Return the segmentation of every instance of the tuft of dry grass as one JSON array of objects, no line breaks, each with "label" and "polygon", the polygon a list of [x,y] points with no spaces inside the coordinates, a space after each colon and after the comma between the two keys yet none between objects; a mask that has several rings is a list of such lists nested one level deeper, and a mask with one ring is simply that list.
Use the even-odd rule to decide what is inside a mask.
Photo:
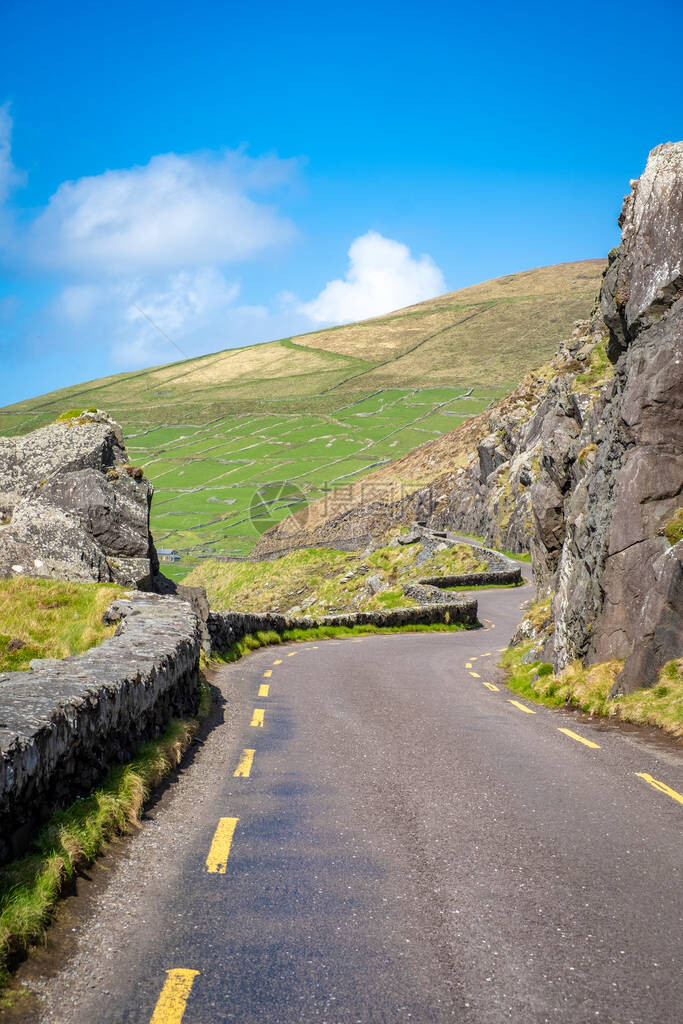
[{"label": "tuft of dry grass", "polygon": [[577,661],[555,676],[550,667],[537,662],[526,665],[520,660],[531,646],[531,642],[506,650],[501,662],[508,675],[507,682],[511,689],[530,699],[550,706],[569,705],[577,707],[591,715],[615,717],[634,724],[655,726],[677,738],[683,738],[683,658],[670,661],[662,669],[656,684],[619,697],[609,698],[610,690],[623,664],[622,660],[616,659],[584,667]]},{"label": "tuft of dry grass", "polygon": [[0,672],[26,670],[32,658],[62,658],[85,651],[113,634],[114,627],[104,627],[101,617],[110,603],[125,592],[120,586],[108,584],[72,583],[26,577],[19,577],[9,580],[0,580]]}]

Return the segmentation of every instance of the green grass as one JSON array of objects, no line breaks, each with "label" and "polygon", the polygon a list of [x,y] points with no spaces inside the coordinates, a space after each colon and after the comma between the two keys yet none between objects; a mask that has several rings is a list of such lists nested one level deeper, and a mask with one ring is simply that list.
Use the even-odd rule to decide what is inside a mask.
[{"label": "green grass", "polygon": [[[121,587],[109,584],[72,583],[23,577],[0,581],[0,672],[27,670],[32,659],[49,657],[62,658],[85,651],[113,634],[115,628],[102,625],[102,613],[124,591]],[[16,650],[12,650],[18,641],[23,645]]]},{"label": "green grass", "polygon": [[[0,410],[0,433],[17,435],[52,421],[61,414],[70,419],[95,406],[108,412],[122,425],[132,461],[143,466],[157,489],[152,509],[152,530],[158,545],[179,549],[185,560],[245,555],[259,539],[259,530],[248,521],[251,498],[260,483],[294,479],[308,503],[371,471],[375,463],[400,457],[417,446],[448,431],[515,387],[526,371],[548,359],[579,317],[588,316],[599,285],[602,261],[591,261],[530,271],[489,282],[373,320],[115,376],[74,386]],[[234,505],[206,502],[222,488]],[[283,506],[273,511],[274,521],[284,518],[289,510]],[[426,378],[438,381],[437,387],[422,387]]]},{"label": "green grass", "polygon": [[596,345],[591,353],[587,369],[577,375],[573,388],[575,391],[591,389],[597,390],[614,376],[614,368],[607,355],[606,342],[601,342]]},{"label": "green grass", "polygon": [[505,584],[481,584],[469,586],[452,586],[441,588],[442,589],[450,591],[454,591],[465,592],[477,590],[504,589],[512,589],[524,585],[524,580],[517,583]]},{"label": "green grass", "polygon": [[[12,962],[43,937],[62,889],[79,869],[93,862],[111,840],[138,827],[143,807],[156,786],[176,768],[197,731],[198,720],[172,720],[160,739],[146,742],[131,761],[110,771],[100,787],[87,798],[77,800],[65,809],[53,813],[36,838],[26,856],[0,868],[0,989],[6,983]],[[209,713],[209,688],[203,682],[199,718]]]},{"label": "green grass", "polygon": [[[383,547],[365,555],[326,548],[301,549],[276,559],[262,562],[225,562],[210,560],[200,563],[186,579],[186,584],[204,586],[212,607],[256,612],[263,611],[286,612],[313,597],[316,601],[306,609],[308,614],[317,615],[341,612],[412,606],[416,603],[404,595],[400,584],[428,575],[443,575],[484,570],[486,563],[477,559],[469,545],[458,545],[438,553],[418,567],[416,560],[422,544]],[[369,576],[380,576],[386,588],[376,594],[370,594],[366,585]]]},{"label": "green grass", "polygon": [[539,662],[523,665],[521,659],[533,645],[530,641],[507,650],[502,656],[501,663],[507,674],[507,686],[526,699],[552,707],[567,706],[576,707],[592,715],[615,717],[632,724],[655,726],[677,738],[683,738],[683,659],[672,660],[663,667],[656,685],[650,688],[643,688],[623,696],[610,699],[609,692],[624,662],[617,659],[583,668],[577,661],[555,676],[551,665]]},{"label": "green grass", "polygon": [[663,531],[667,539],[672,546],[683,538],[683,508],[678,508],[670,520],[666,524]]},{"label": "green grass", "polygon": [[212,660],[219,663],[223,662],[230,663],[237,661],[250,652],[266,646],[275,645],[290,642],[305,642],[320,640],[381,634],[441,632],[457,632],[474,628],[461,623],[438,623],[430,625],[419,624],[393,627],[378,627],[371,625],[359,625],[354,627],[334,626],[324,626],[308,629],[293,629],[278,633],[274,631],[260,631],[254,634],[248,634],[241,640],[232,645],[226,652],[212,655]]}]

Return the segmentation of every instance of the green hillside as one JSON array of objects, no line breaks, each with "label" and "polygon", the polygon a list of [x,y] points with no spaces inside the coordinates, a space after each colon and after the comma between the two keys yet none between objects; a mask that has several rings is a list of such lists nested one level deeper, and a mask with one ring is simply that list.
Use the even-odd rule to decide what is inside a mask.
[{"label": "green hillside", "polygon": [[314,500],[454,427],[512,389],[529,369],[549,358],[575,321],[590,314],[605,263],[600,259],[523,272],[465,289],[372,320],[94,381],[0,409],[0,433],[21,434],[49,422],[66,409],[96,407],[106,410],[123,425],[132,462],[142,465],[156,487],[152,528],[157,545],[181,550],[183,564],[172,572],[179,576],[199,558],[247,555],[262,531],[302,503]]}]

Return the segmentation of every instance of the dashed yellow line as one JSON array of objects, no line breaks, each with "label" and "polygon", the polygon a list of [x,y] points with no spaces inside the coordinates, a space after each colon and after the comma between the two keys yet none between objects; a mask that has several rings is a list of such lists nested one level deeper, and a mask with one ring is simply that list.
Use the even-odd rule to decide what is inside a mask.
[{"label": "dashed yellow line", "polygon": [[227,863],[236,826],[240,819],[232,817],[224,817],[219,820],[206,861],[206,866],[208,873],[226,874]]},{"label": "dashed yellow line", "polygon": [[287,657],[291,657],[296,655],[297,652],[293,651],[294,652],[289,652],[287,655]]},{"label": "dashed yellow line", "polygon": [[277,665],[282,664],[282,659],[278,659],[273,662],[273,665]]},{"label": "dashed yellow line", "polygon": [[244,748],[237,767],[234,773],[234,777],[249,778],[251,770],[255,753],[255,749],[248,749]]},{"label": "dashed yellow line", "polygon": [[648,773],[634,773],[641,778],[654,788],[670,797],[683,805],[683,795],[679,793],[664,783],[654,778]]},{"label": "dashed yellow line", "polygon": [[558,728],[558,731],[579,742],[590,748],[596,749],[600,749],[600,745],[585,738],[569,729],[563,728]]},{"label": "dashed yellow line", "polygon": [[258,697],[269,697],[269,684],[260,684],[258,693]]},{"label": "dashed yellow line", "polygon": [[270,678],[272,675],[272,670],[268,670],[264,671],[264,678]]},{"label": "dashed yellow line", "polygon": [[195,977],[199,975],[200,971],[189,969],[173,969],[166,971],[167,977],[149,1024],[179,1024],[182,1020]]},{"label": "dashed yellow line", "polygon": [[528,714],[536,714],[535,711],[527,707],[520,702],[513,699],[507,701],[520,710]]},{"label": "dashed yellow line", "polygon": [[465,667],[468,669],[470,669],[473,667],[471,662],[469,661],[465,663]]},{"label": "dashed yellow line", "polygon": [[495,684],[489,683],[491,682],[482,681],[483,685],[493,692],[499,692],[499,686],[498,688]]},{"label": "dashed yellow line", "polygon": [[480,674],[477,673],[473,671],[470,671],[469,674],[474,678],[480,678]]},{"label": "dashed yellow line", "polygon": [[256,727],[263,727],[264,723],[264,719],[265,709],[254,709],[252,719],[249,726]]},{"label": "dashed yellow line", "polygon": [[480,655],[481,658],[491,657],[490,651],[489,653],[485,653]]}]

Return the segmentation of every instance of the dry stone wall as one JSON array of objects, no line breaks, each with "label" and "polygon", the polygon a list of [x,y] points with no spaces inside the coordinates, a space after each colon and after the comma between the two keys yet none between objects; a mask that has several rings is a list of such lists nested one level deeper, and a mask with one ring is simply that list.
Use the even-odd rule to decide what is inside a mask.
[{"label": "dry stone wall", "polygon": [[459,623],[470,626],[477,625],[477,601],[466,598],[445,603],[428,604],[416,607],[350,613],[318,617],[290,617],[275,613],[244,613],[228,611],[209,612],[208,627],[213,650],[217,653],[224,653],[247,635],[271,631],[282,634],[290,630],[304,630],[322,627],[353,627],[361,625],[370,625],[377,628],[387,628],[416,625],[453,624]]},{"label": "dry stone wall", "polygon": [[42,820],[55,807],[90,792],[112,765],[130,758],[142,741],[159,735],[173,716],[185,717],[197,713],[199,702],[199,657],[201,638],[199,620],[185,600],[136,592],[111,607],[110,621],[121,620],[115,636],[84,654],[60,660],[37,661],[31,671],[0,674],[0,860],[20,854]]}]

